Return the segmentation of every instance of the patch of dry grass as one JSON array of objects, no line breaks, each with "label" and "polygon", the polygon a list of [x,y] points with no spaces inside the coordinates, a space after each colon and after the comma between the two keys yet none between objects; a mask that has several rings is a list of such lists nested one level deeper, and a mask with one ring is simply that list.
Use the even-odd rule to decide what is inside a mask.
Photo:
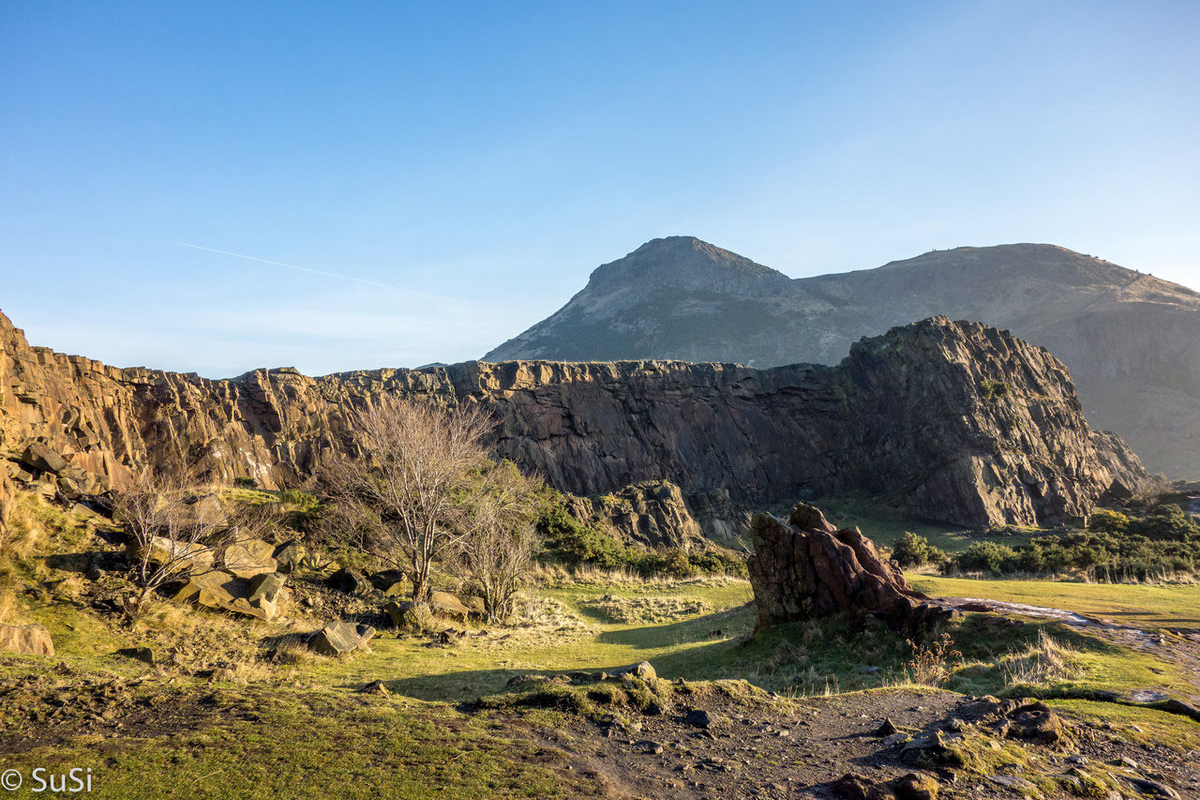
[{"label": "patch of dry grass", "polygon": [[712,605],[703,599],[666,596],[632,597],[623,597],[612,595],[606,595],[597,599],[580,603],[583,608],[595,610],[613,622],[624,624],[643,623],[662,623],[676,621],[712,612]]}]

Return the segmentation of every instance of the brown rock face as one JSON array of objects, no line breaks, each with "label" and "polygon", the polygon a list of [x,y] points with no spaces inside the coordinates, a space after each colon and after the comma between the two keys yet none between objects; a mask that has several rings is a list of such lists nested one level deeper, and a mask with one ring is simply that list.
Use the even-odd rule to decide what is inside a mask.
[{"label": "brown rock face", "polygon": [[769,514],[756,514],[751,521],[751,534],[754,550],[748,564],[757,610],[757,624],[759,628],[781,623],[827,617],[845,613],[857,614],[878,613],[907,628],[933,621],[944,614],[941,609],[925,604],[927,597],[909,587],[898,568],[878,556],[872,543],[855,528],[839,530],[825,520],[818,508],[801,503],[794,507],[787,523]]},{"label": "brown rock face", "polygon": [[857,343],[838,367],[799,365],[760,370],[739,365],[668,362],[567,363],[550,362],[466,363],[448,367],[344,373],[313,379],[289,369],[260,370],[223,382],[141,368],[121,369],[27,345],[22,333],[0,316],[0,447],[12,452],[38,440],[94,485],[135,465],[187,462],[221,482],[248,475],[269,488],[299,485],[333,452],[363,452],[343,410],[386,393],[450,403],[482,403],[500,420],[495,452],[543,475],[555,488],[578,495],[604,494],[644,481],[671,480],[693,508],[721,507],[699,516],[702,527],[730,517],[731,510],[758,507],[808,495],[863,490],[897,502],[927,517],[971,525],[1042,522],[1086,513],[1115,480],[1135,485],[1146,473],[1117,438],[1096,435],[1087,426],[1065,367],[1046,352],[987,326],[935,318]]}]

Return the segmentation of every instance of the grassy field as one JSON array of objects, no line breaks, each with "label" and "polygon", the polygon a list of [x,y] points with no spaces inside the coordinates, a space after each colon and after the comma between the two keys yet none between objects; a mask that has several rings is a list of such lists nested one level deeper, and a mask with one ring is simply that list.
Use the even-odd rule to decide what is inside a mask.
[{"label": "grassy field", "polygon": [[951,578],[911,573],[907,578],[914,587],[932,596],[974,597],[1046,607],[1066,609],[1088,616],[1114,620],[1120,624],[1155,628],[1200,629],[1200,585],[1089,584],[1046,580],[1011,580]]},{"label": "grassy field", "polygon": [[930,544],[950,553],[962,550],[975,542],[992,542],[1013,546],[1028,543],[1031,537],[1039,533],[1038,528],[1022,529],[1019,533],[993,534],[969,530],[963,527],[915,519],[897,509],[891,509],[870,498],[849,496],[816,499],[811,502],[823,510],[830,522],[841,528],[856,526],[877,544],[890,548],[907,531],[927,538]]}]

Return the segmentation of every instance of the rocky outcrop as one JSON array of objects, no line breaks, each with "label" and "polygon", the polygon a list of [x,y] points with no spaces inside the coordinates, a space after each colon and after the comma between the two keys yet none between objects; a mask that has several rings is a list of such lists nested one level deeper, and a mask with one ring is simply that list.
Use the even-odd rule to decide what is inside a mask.
[{"label": "rocky outcrop", "polygon": [[[345,411],[386,394],[484,406],[498,419],[495,452],[543,475],[552,486],[575,495],[605,494],[645,481],[670,480],[693,507],[758,508],[813,494],[866,490],[930,518],[971,525],[1047,522],[1085,513],[1114,482],[1136,484],[1145,474],[1117,438],[1097,436],[1088,428],[1065,367],[1047,352],[990,327],[935,318],[857,343],[838,367],[799,365],[760,370],[739,365],[668,362],[568,363],[539,362],[467,363],[447,367],[343,373],[314,379],[287,369],[256,371],[224,382],[139,368],[121,369],[27,345],[21,332],[0,315],[0,446],[14,454],[39,441],[96,487],[133,466],[185,462],[215,481],[251,476],[266,487],[298,486],[334,453],[362,454],[362,447]],[[24,473],[14,461],[9,474]]]},{"label": "rocky outcrop", "polygon": [[697,546],[702,549],[708,545],[700,526],[693,517],[679,487],[669,481],[647,481],[622,488],[612,493],[594,498],[568,496],[567,507],[571,515],[587,524],[610,529],[625,543],[637,543],[651,549],[670,548],[690,550]]},{"label": "rocky outcrop", "polygon": [[846,356],[855,341],[922,318],[944,315],[1010,329],[1032,343],[1045,346],[1071,368],[1091,424],[1119,432],[1153,469],[1178,477],[1200,477],[1200,299],[1200,292],[1053,245],[1020,244],[935,251],[873,269],[795,279],[690,236],[655,239],[619,260],[595,269],[587,285],[560,310],[484,356],[484,360],[542,359],[565,360],[671,359],[738,362],[763,367],[804,362],[835,364]]},{"label": "rocky outcrop", "polygon": [[900,629],[923,630],[952,614],[908,585],[898,567],[880,558],[871,542],[856,528],[837,530],[816,507],[802,503],[795,506],[786,522],[768,514],[756,514],[751,521],[750,535],[755,550],[747,563],[757,611],[757,627],[762,628],[781,623],[822,618],[843,614],[857,615],[878,614]]}]

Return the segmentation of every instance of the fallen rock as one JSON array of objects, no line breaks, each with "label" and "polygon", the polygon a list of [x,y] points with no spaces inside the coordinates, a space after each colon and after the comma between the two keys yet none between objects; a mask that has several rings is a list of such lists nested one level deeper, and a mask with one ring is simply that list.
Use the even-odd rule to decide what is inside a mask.
[{"label": "fallen rock", "polygon": [[260,600],[265,600],[271,603],[278,603],[286,582],[286,576],[279,573],[263,573],[251,579],[249,584],[250,594],[249,601],[253,603]]},{"label": "fallen rock", "polygon": [[380,680],[375,680],[359,689],[357,693],[368,694],[377,694],[386,696],[391,694],[384,682]]},{"label": "fallen rock", "polygon": [[687,713],[684,720],[686,724],[703,729],[708,729],[713,723],[713,719],[707,711],[702,709],[693,709]]},{"label": "fallen rock", "polygon": [[57,453],[44,443],[40,442],[34,442],[27,446],[20,458],[21,463],[38,471],[57,474],[66,468],[67,462]]},{"label": "fallen rock", "polygon": [[337,656],[352,652],[364,644],[362,637],[358,633],[355,626],[345,621],[338,621],[329,624],[324,628],[314,634],[309,643],[310,648],[323,655]]},{"label": "fallen rock", "polygon": [[304,563],[308,555],[307,549],[302,544],[295,542],[289,542],[276,549],[273,555],[277,565],[276,570],[281,573],[289,574],[300,568]]},{"label": "fallen rock", "polygon": [[173,598],[179,602],[189,602],[212,609],[229,611],[266,620],[276,619],[282,613],[278,603],[263,596],[252,599],[253,592],[251,582],[222,571],[215,570],[192,576],[188,583]]},{"label": "fallen rock", "polygon": [[211,548],[201,543],[180,541],[154,536],[145,547],[133,539],[126,543],[126,553],[132,558],[139,561],[144,558],[155,564],[164,565],[171,565],[174,571],[182,575],[191,575],[211,570],[213,563],[213,553]]},{"label": "fallen rock", "polygon": [[867,800],[869,791],[873,788],[873,782],[864,777],[848,773],[834,783],[832,788],[835,795],[843,800]]},{"label": "fallen rock", "polygon": [[50,634],[44,626],[36,623],[22,626],[12,625],[0,625],[0,651],[29,655],[48,656],[55,656],[55,650]]},{"label": "fallen rock", "polygon": [[664,748],[660,743],[650,740],[642,740],[634,743],[633,747],[641,753],[657,755],[664,753]]},{"label": "fallen rock", "polygon": [[325,581],[325,585],[332,589],[348,594],[358,595],[368,592],[373,588],[368,580],[359,572],[350,568],[341,568],[328,577]]},{"label": "fallen rock", "polygon": [[264,573],[273,573],[277,571],[277,563],[273,556],[274,547],[261,539],[248,539],[229,545],[225,550],[223,557],[224,569],[237,577],[249,579]]},{"label": "fallen rock", "polygon": [[874,733],[874,736],[881,738],[887,737],[897,733],[899,730],[895,725],[890,718],[885,718],[883,722],[880,726]]},{"label": "fallen rock", "polygon": [[150,666],[155,666],[156,663],[154,654],[151,648],[147,647],[136,647],[132,648],[124,648],[117,651],[118,654],[132,659],[140,661]]},{"label": "fallen rock", "polygon": [[454,595],[447,592],[435,591],[430,594],[429,606],[434,613],[440,616],[452,618],[465,622],[472,611],[466,606]]},{"label": "fallen rock", "polygon": [[1054,744],[1066,738],[1066,729],[1062,719],[1051,709],[1040,701],[1020,706],[1007,715],[1010,722],[1007,737],[1017,739],[1030,740],[1043,744]]},{"label": "fallen rock", "polygon": [[1173,789],[1161,783],[1140,777],[1120,776],[1141,794],[1157,797],[1164,797],[1173,800],[1181,800],[1181,795]]}]

